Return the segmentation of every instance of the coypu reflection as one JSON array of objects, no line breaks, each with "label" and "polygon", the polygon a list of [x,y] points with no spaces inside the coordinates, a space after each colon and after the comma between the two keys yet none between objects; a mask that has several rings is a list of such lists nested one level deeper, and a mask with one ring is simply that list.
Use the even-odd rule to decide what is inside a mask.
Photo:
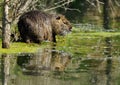
[{"label": "coypu reflection", "polygon": [[23,56],[18,56],[17,63],[19,65],[22,67],[23,71],[24,74],[35,75],[44,75],[44,72],[51,71],[49,70],[54,71],[58,71],[60,72],[65,70],[65,68],[69,62],[70,60],[70,55],[64,52],[59,51],[55,50],[53,50],[50,48],[43,48],[45,49],[40,49],[37,53],[28,55],[27,54]]},{"label": "coypu reflection", "polygon": [[68,65],[71,59],[70,55],[64,52],[55,51],[53,52],[52,53],[52,58],[51,63],[52,61],[51,66],[52,66],[52,70],[59,71],[64,71],[66,66]]}]

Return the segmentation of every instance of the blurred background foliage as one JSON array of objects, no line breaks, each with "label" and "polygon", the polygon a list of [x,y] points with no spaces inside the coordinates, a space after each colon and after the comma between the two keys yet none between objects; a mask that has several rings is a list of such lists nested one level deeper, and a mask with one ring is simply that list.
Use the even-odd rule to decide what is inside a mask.
[{"label": "blurred background foliage", "polygon": [[[98,29],[99,32],[103,27],[102,28],[103,24],[103,10],[104,0],[60,0],[62,1],[56,0],[36,0],[37,2],[37,4],[33,7],[29,7],[29,11],[30,10],[36,9],[48,12],[57,13],[59,13],[64,15],[72,22],[74,26],[83,30],[91,30],[92,27],[94,31],[95,30]],[[119,31],[120,29],[120,9],[119,11],[120,5],[120,1],[118,0],[109,0],[110,14],[110,28],[111,26],[112,30],[116,30]],[[2,12],[3,0],[0,0],[0,28],[2,25]],[[17,28],[16,25],[17,21],[16,19],[15,23],[11,24],[13,33],[15,33],[15,32]],[[99,4],[95,1],[100,1],[99,6],[97,5]],[[10,7],[10,13],[12,14],[12,10]],[[11,17],[13,15],[8,15]],[[20,1],[22,0],[17,0]],[[14,0],[10,0],[12,1]]]}]

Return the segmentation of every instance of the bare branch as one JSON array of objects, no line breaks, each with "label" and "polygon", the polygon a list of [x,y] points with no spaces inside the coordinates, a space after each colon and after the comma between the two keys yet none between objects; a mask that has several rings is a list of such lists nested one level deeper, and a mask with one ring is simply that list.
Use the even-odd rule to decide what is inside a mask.
[{"label": "bare branch", "polygon": [[88,3],[95,7],[97,6],[92,2],[90,0],[86,0]]},{"label": "bare branch", "polygon": [[17,19],[18,19],[20,15],[30,9],[30,7],[33,8],[35,8],[31,6],[33,6],[39,1],[37,0],[32,1],[34,0],[11,0],[11,2],[10,6],[12,10],[11,21],[12,22]]},{"label": "bare branch", "polygon": [[61,0],[61,1],[54,3],[56,5],[63,3],[65,0]]},{"label": "bare branch", "polygon": [[113,6],[113,4],[111,0],[109,1],[110,5],[110,8],[112,13],[113,19],[115,17],[116,13],[115,6]]},{"label": "bare branch", "polygon": [[[50,11],[50,10],[53,10],[60,7],[62,7],[74,1],[74,0],[68,0],[68,1],[65,1],[65,0],[55,3],[55,6],[52,7],[44,10],[44,11]],[[65,1],[64,3],[61,3],[61,2]],[[58,3],[60,3],[58,4]],[[59,5],[59,4],[61,4]]]},{"label": "bare branch", "polygon": [[120,7],[120,2],[119,2],[116,0],[115,0],[115,4]]},{"label": "bare branch", "polygon": [[99,13],[101,13],[101,11],[102,11],[100,6],[102,5],[100,4],[104,4],[104,3],[98,0],[94,0],[96,1],[96,5],[95,2],[88,0],[86,0],[88,3],[97,8]]},{"label": "bare branch", "polygon": [[[80,10],[75,9],[71,9],[66,6],[68,5],[75,0],[64,0],[60,1],[62,0],[56,2],[55,0],[50,0],[52,1],[46,0],[11,0],[9,1],[9,5],[10,11],[11,11],[9,15],[10,17],[10,21],[11,23],[15,21],[16,22],[15,20],[18,20],[19,16],[25,12],[29,10],[36,9],[38,9],[35,7],[37,7],[42,10],[45,11],[47,11],[54,10],[54,9],[62,7],[63,8],[66,10],[75,10],[80,12]],[[50,5],[49,3],[50,1]]]},{"label": "bare branch", "polygon": [[101,13],[100,5],[99,0],[96,0],[97,4],[98,11]]},{"label": "bare branch", "polygon": [[65,7],[60,7],[63,8],[66,10],[76,11],[80,13],[82,12],[78,9],[71,8]]}]

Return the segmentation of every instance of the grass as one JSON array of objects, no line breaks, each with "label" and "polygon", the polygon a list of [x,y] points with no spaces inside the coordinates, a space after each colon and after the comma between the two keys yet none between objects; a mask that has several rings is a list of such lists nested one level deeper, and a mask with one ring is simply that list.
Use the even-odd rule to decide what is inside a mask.
[{"label": "grass", "polygon": [[[23,42],[14,42],[10,44],[10,48],[8,49],[2,48],[2,45],[0,48],[0,54],[5,53],[32,53],[36,52],[39,48],[42,48],[46,46],[45,44],[38,44],[32,43],[28,44]],[[1,39],[0,41],[1,46],[2,44]]]},{"label": "grass", "polygon": [[[41,47],[39,45],[33,44],[29,44],[18,42],[14,42],[16,43],[12,43],[11,42],[10,49],[1,48],[2,46],[0,48],[0,53],[15,53],[28,52],[35,52],[36,51],[38,47]],[[0,43],[1,45],[1,41]]]},{"label": "grass", "polygon": [[[74,30],[74,28],[72,33],[67,35],[68,36],[62,37],[57,37],[57,42],[58,40],[57,46],[59,47],[63,47],[66,43],[69,44],[74,43],[72,44],[78,43],[76,44],[81,43],[83,42],[81,40],[89,37],[93,38],[102,37],[107,37],[120,36],[120,32],[81,32],[77,30]],[[11,42],[10,49],[3,49],[2,46],[0,48],[0,52],[1,54],[4,53],[24,53],[22,52],[29,53],[36,52],[39,48],[46,47],[46,44],[42,43],[43,44],[35,44],[33,43],[29,44],[21,42],[13,42],[12,44]],[[0,39],[0,46],[1,44],[2,45],[2,41]],[[77,42],[75,41],[74,40],[79,40]],[[71,40],[72,38],[73,40]]]},{"label": "grass", "polygon": [[120,32],[94,32],[96,33],[92,32],[94,33],[80,33],[78,34],[83,35],[96,36],[100,36],[107,37],[116,36],[120,35]]},{"label": "grass", "polygon": [[86,54],[91,53],[95,51],[93,48],[95,46],[101,46],[105,44],[105,39],[108,37],[110,37],[112,41],[116,38],[119,42],[119,40],[120,32],[86,32],[74,31],[70,34],[69,34],[64,38],[62,37],[58,39],[59,41],[57,44],[57,48],[60,50],[71,53],[72,54]]},{"label": "grass", "polygon": [[[80,32],[82,31],[78,28],[74,28],[72,34],[73,35],[78,35],[82,36],[82,35],[88,36],[86,35],[91,36],[100,36],[107,37],[116,36],[120,35],[120,32],[112,32],[98,31],[99,32],[91,31],[84,31]],[[83,37],[84,37],[85,36],[83,36]]]}]

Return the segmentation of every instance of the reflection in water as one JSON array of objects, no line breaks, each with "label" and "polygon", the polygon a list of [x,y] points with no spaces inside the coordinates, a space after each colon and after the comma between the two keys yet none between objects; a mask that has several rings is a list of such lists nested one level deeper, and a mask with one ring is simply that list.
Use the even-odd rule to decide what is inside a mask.
[{"label": "reflection in water", "polygon": [[42,75],[44,75],[44,71],[42,70],[46,70],[47,72],[47,70],[51,71],[49,70],[54,71],[64,71],[65,69],[65,68],[70,61],[70,55],[64,52],[62,52],[50,49],[51,48],[43,48],[45,49],[40,49],[37,53],[33,54],[27,54],[23,56],[18,56],[17,61],[18,65],[20,65],[22,67],[23,71],[24,74],[35,75],[39,75],[37,74]]},{"label": "reflection in water", "polygon": [[105,54],[101,55],[94,53],[89,54],[89,58],[88,58],[81,60],[80,65],[79,63],[79,68],[77,70],[81,71],[88,72],[88,73],[91,77],[90,78],[90,85],[115,85],[111,83],[112,81],[112,76],[111,78],[112,74],[111,76],[112,72],[112,65],[113,67],[112,60],[112,54],[111,56],[112,52],[112,44],[111,39],[110,37],[106,37],[105,40],[104,47],[103,47],[104,49],[104,53]]},{"label": "reflection in water", "polygon": [[111,57],[112,57],[111,54],[112,45],[111,41],[112,41],[110,37],[106,37],[105,40],[106,44],[106,48],[104,54],[105,52],[105,54],[108,58]]},{"label": "reflection in water", "polygon": [[[99,38],[99,42],[97,42],[97,47],[95,44],[87,42],[87,45],[82,44],[88,48],[95,47],[95,49],[92,48],[92,51],[89,52],[83,51],[88,49],[87,48],[79,49],[73,51],[73,53],[71,52],[72,56],[69,54],[65,52],[50,48],[43,48],[39,49],[36,53],[26,53],[7,55],[2,55],[1,58],[1,76],[0,74],[2,80],[0,85],[120,85],[120,70],[119,65],[120,67],[119,55],[119,51],[118,54],[115,54],[114,49],[120,50],[119,45],[119,43],[117,43],[111,42],[113,38],[109,37],[104,38],[100,39]],[[91,39],[93,38],[88,38],[92,40],[89,41],[95,41]],[[76,53],[76,54],[72,54],[74,53]],[[78,47],[73,47],[76,48]],[[116,45],[116,49],[115,47]]]},{"label": "reflection in water", "polygon": [[2,81],[2,85],[9,85],[9,81],[10,67],[10,55],[6,54],[4,54],[2,55],[1,64],[1,69]]},{"label": "reflection in water", "polygon": [[110,37],[106,37],[105,42],[106,40],[106,49],[105,54],[107,57],[106,70],[107,80],[106,85],[112,85],[111,82],[112,78],[111,80],[112,76],[111,78],[111,74],[112,70],[111,72],[112,67],[112,63],[111,56],[112,58],[111,52],[112,54],[111,49],[112,51],[112,46],[111,41],[112,41]]},{"label": "reflection in water", "polygon": [[[100,65],[99,64],[98,69],[100,67],[101,69],[100,71],[100,69],[98,70],[99,69],[95,70],[98,71],[93,73],[95,75],[91,78],[93,78],[92,83],[94,85],[114,85],[111,83],[112,77],[111,76],[112,72],[111,74],[112,70],[111,72],[112,66],[112,57],[111,52],[112,54],[111,50],[112,52],[112,47],[111,38],[110,37],[106,37],[105,40],[105,48],[104,46],[105,50],[104,48],[104,53],[106,60],[103,60],[101,64],[100,62]],[[101,71],[102,70],[103,70],[103,72]],[[106,73],[106,78],[105,76]]]}]

